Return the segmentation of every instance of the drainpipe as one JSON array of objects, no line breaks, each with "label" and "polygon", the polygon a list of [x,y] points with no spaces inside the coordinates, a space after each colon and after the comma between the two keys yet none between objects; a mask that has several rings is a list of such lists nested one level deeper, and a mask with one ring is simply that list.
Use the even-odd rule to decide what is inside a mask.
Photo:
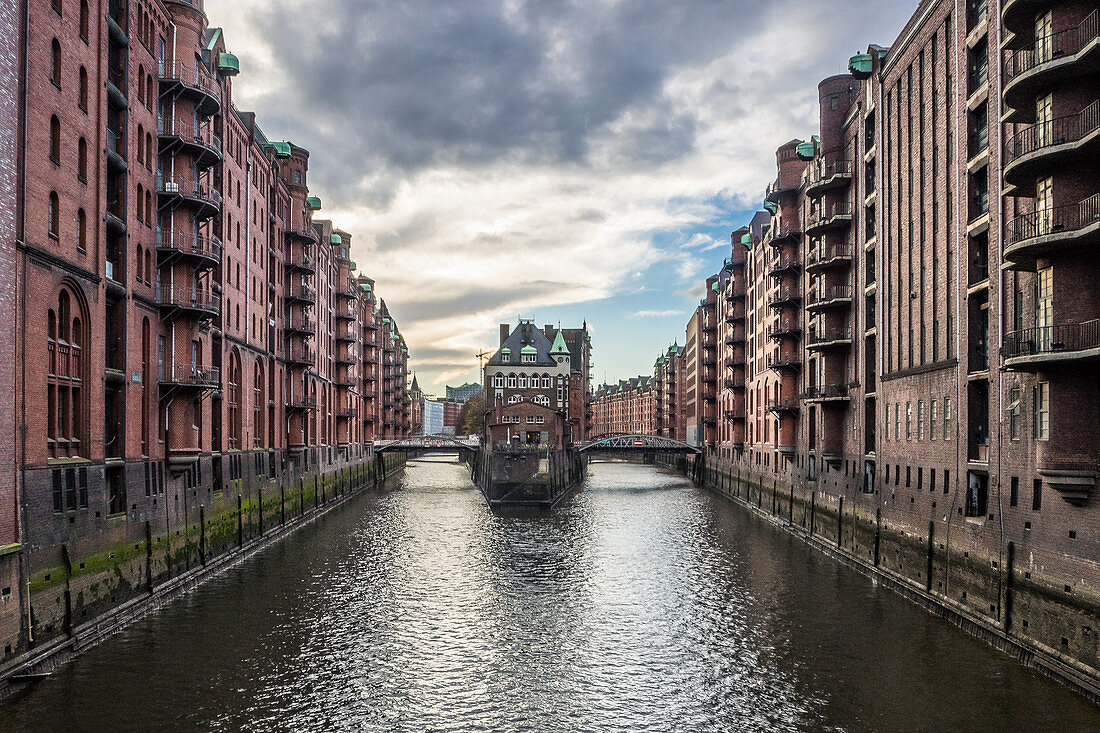
[{"label": "drainpipe", "polygon": [[[28,3],[20,3],[20,78],[18,82],[18,101],[19,107],[17,129],[19,144],[16,152],[17,162],[16,170],[18,195],[15,204],[17,244],[25,244],[26,157],[28,97],[27,93],[29,20]],[[27,454],[26,361],[26,276],[28,260],[24,246],[22,258],[20,337],[21,342],[19,371],[21,392],[20,424],[18,434],[20,442],[19,493],[16,509],[19,519],[16,536],[21,543],[25,542],[29,514],[27,504],[26,477]],[[22,641],[29,645],[34,641],[31,617],[29,582],[29,564],[25,547],[20,551],[18,580]]]},{"label": "drainpipe", "polygon": [[[1003,447],[1003,418],[1004,370],[998,366],[997,372],[998,398],[997,423],[998,427],[997,434],[997,514],[999,523],[998,564],[999,585],[998,606],[1000,611],[1007,610],[1001,607],[1001,592],[1008,581],[1004,565],[1005,543],[1005,535],[1003,513],[1002,451]],[[1003,342],[1003,335],[1005,331],[1005,303],[1004,292],[1005,274],[1000,265],[1002,255],[1005,207],[1003,194],[1001,195],[1002,181],[998,180],[998,225],[995,235],[998,278],[997,295],[999,299],[997,333]],[[997,21],[995,30],[997,43],[996,47],[1001,48],[1001,24]],[[1004,127],[1000,124],[997,128],[997,140],[1000,147]],[[998,73],[996,94],[999,101],[1001,92],[1001,77]],[[1003,623],[1007,622],[1008,618],[998,618]],[[1000,363],[1000,349],[998,345],[997,354]]]}]

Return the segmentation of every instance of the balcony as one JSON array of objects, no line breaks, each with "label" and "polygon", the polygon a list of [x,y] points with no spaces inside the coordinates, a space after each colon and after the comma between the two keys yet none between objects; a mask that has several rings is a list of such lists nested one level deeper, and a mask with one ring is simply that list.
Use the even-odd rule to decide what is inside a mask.
[{"label": "balcony", "polygon": [[349,407],[339,407],[335,416],[340,419],[350,419],[358,416],[358,408],[347,406]]},{"label": "balcony", "polygon": [[317,241],[317,235],[312,226],[306,223],[298,223],[285,230],[285,234],[288,239],[296,239],[305,242],[312,243]]},{"label": "balcony", "polygon": [[[338,308],[335,313],[335,318],[339,321],[355,321],[358,317],[358,313],[353,304],[349,304],[349,306],[345,308]],[[364,324],[365,328],[368,324]]]},{"label": "balcony", "polygon": [[819,198],[828,191],[846,186],[851,182],[853,168],[852,161],[844,157],[844,150],[829,151],[821,155],[811,164],[809,177],[806,186],[806,195],[811,198]]},{"label": "balcony", "polygon": [[784,370],[797,371],[801,369],[802,362],[800,354],[793,352],[780,352],[771,354],[766,357],[766,365],[768,369],[779,372]]},{"label": "balcony", "polygon": [[824,286],[809,294],[805,308],[809,311],[820,311],[833,308],[850,307],[853,295],[851,286],[844,284]]},{"label": "balcony", "polygon": [[786,274],[797,274],[801,269],[801,263],[798,258],[790,254],[780,254],[779,252],[768,258],[768,274],[773,277],[780,277]]},{"label": "balcony", "polygon": [[1062,365],[1077,362],[1090,362],[1100,359],[1100,318],[1085,322],[1036,327],[1008,333],[1005,338],[1002,350],[1006,368],[1019,371],[1039,371],[1051,365]]},{"label": "balcony", "polygon": [[799,413],[800,407],[798,400],[790,398],[777,398],[769,401],[766,408],[768,412],[779,414],[786,414],[795,415]]},{"label": "balcony", "polygon": [[[353,365],[358,362],[357,356],[353,353],[347,352],[349,353],[338,354],[336,358],[336,364],[344,366]],[[364,359],[364,363],[374,363],[367,359]]]},{"label": "balcony", "polygon": [[789,336],[797,336],[801,334],[801,325],[796,319],[778,319],[768,326],[766,334],[769,338],[778,339]]},{"label": "balcony", "polygon": [[127,153],[126,140],[124,135],[120,135],[111,129],[107,129],[106,134],[106,152],[108,168],[113,171],[125,171],[127,168]]},{"label": "balcony", "polygon": [[203,367],[184,362],[183,364],[165,364],[161,366],[158,378],[160,385],[164,387],[183,388],[206,390],[221,390],[220,369],[213,367]]},{"label": "balcony", "polygon": [[181,286],[173,287],[163,284],[156,287],[156,300],[158,305],[169,311],[183,311],[197,316],[201,319],[208,319],[218,316],[221,311],[221,295],[208,290],[198,289],[193,289],[189,286]]},{"label": "balcony", "polygon": [[1006,224],[1004,258],[1009,269],[1033,269],[1036,259],[1054,251],[1065,248],[1096,245],[1100,240],[1100,194],[1095,194],[1079,203],[1055,207],[1049,210],[1028,213],[1016,217]]},{"label": "balcony", "polygon": [[831,205],[823,206],[811,212],[807,220],[806,229],[806,234],[813,238],[828,231],[847,226],[852,222],[852,208],[850,202],[838,202]]},{"label": "balcony", "polygon": [[1047,0],[1004,0],[1002,7],[1002,21],[1005,31],[1014,35],[1014,45],[1021,44],[1033,44],[1035,37],[1035,20],[1040,8],[1047,6]]},{"label": "balcony", "polygon": [[1060,81],[1096,72],[1100,47],[1100,11],[1095,11],[1077,26],[1036,39],[1030,47],[1010,52],[1005,56],[1003,82],[1003,101],[1005,106],[1014,110],[1008,122],[1032,121],[1035,117],[1035,100],[1043,90]]},{"label": "balcony", "polygon": [[1058,168],[1070,160],[1078,161],[1086,157],[1096,158],[1100,150],[1100,102],[1094,102],[1078,113],[1029,126],[1018,131],[1006,141],[1004,159],[1004,180],[1012,186],[1027,186],[1047,172]]},{"label": "balcony", "polygon": [[182,176],[170,176],[157,174],[157,191],[163,203],[174,206],[185,204],[192,206],[195,210],[196,218],[206,218],[216,215],[222,208],[222,196],[212,185]]},{"label": "balcony", "polygon": [[160,64],[159,75],[159,89],[161,95],[182,96],[192,99],[196,102],[197,111],[202,115],[207,117],[217,114],[221,108],[220,98],[221,90],[215,77],[202,69],[196,69],[196,63],[172,60],[165,60]]},{"label": "balcony", "polygon": [[316,263],[312,257],[307,254],[301,253],[293,253],[287,257],[284,264],[287,270],[292,271],[304,272],[312,274],[316,271]]},{"label": "balcony", "polygon": [[222,247],[220,239],[216,237],[196,234],[188,230],[157,230],[157,250],[163,264],[178,257],[192,260],[196,269],[203,270],[221,264]]},{"label": "balcony", "polygon": [[734,328],[726,336],[724,342],[727,346],[734,346],[745,343],[746,337],[744,330],[740,328]]},{"label": "balcony", "polygon": [[725,293],[726,298],[728,303],[733,304],[739,301],[744,300],[747,294],[744,282],[740,277],[731,278]]},{"label": "balcony", "polygon": [[293,366],[299,367],[316,365],[316,352],[302,344],[296,344],[285,351],[285,361]]},{"label": "balcony", "polygon": [[728,390],[734,390],[745,389],[746,383],[743,376],[733,376],[724,378],[723,383],[724,388]]},{"label": "balcony", "polygon": [[844,403],[850,401],[850,389],[848,384],[842,383],[838,384],[830,384],[815,386],[810,386],[800,397],[808,403],[818,404],[825,403]]},{"label": "balcony", "polygon": [[820,272],[834,267],[847,266],[851,264],[853,254],[851,246],[847,243],[812,249],[807,255],[806,268],[808,273]]},{"label": "balcony", "polygon": [[796,218],[791,221],[785,219],[770,229],[767,238],[767,242],[772,246],[781,246],[789,242],[797,242],[802,234],[801,228]]},{"label": "balcony", "polygon": [[297,285],[291,285],[286,288],[284,292],[284,297],[287,302],[305,302],[312,303],[315,298],[315,293],[309,286],[302,284]]},{"label": "balcony", "polygon": [[293,316],[284,320],[284,330],[287,334],[298,335],[314,335],[316,331],[316,324],[311,320],[304,317],[300,316]]},{"label": "balcony", "polygon": [[746,309],[744,303],[738,303],[730,307],[726,312],[724,316],[724,319],[727,324],[734,324],[738,323],[746,318]]},{"label": "balcony", "polygon": [[765,201],[775,204],[784,196],[793,194],[797,192],[799,187],[797,182],[791,183],[786,183],[782,181],[781,176],[767,185],[766,190]]},{"label": "balcony", "polygon": [[353,343],[358,339],[355,333],[349,329],[342,332],[338,332],[336,336],[336,341],[343,343]]},{"label": "balcony", "polygon": [[746,414],[743,408],[736,408],[724,410],[725,419],[730,422],[742,421],[746,419]]},{"label": "balcony", "polygon": [[836,348],[850,347],[852,342],[852,333],[850,328],[833,328],[819,332],[815,330],[810,330],[806,339],[806,348],[811,351],[817,351]]},{"label": "balcony", "polygon": [[354,281],[344,284],[342,288],[338,286],[335,289],[336,296],[347,299],[356,299],[361,291],[360,289]]},{"label": "balcony", "polygon": [[316,398],[307,396],[295,395],[291,395],[287,398],[286,407],[286,411],[312,411],[316,409],[317,405]]},{"label": "balcony", "polygon": [[160,144],[159,153],[170,153],[177,149],[183,149],[190,153],[197,167],[204,169],[222,160],[222,141],[208,125],[198,125],[195,120],[172,117],[157,116],[157,130]]},{"label": "balcony", "polygon": [[767,305],[774,308],[796,304],[801,301],[801,294],[798,288],[794,287],[779,287],[767,297]]}]

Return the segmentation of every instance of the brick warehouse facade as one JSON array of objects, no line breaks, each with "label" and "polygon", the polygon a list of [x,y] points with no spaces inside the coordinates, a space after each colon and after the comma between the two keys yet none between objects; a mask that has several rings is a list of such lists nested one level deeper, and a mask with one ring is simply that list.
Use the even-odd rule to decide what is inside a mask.
[{"label": "brick warehouse facade", "polygon": [[[1100,497],[1100,438],[1094,414],[1100,402],[1100,286],[1095,246],[1100,230],[1098,13],[1096,2],[1008,0],[1004,2],[924,0],[891,47],[872,46],[850,59],[850,72],[819,83],[820,130],[808,140],[792,140],[776,149],[776,179],[765,190],[764,210],[732,235],[732,250],[687,326],[686,405],[687,439],[708,447],[708,482],[805,531],[1007,650],[1100,696]],[[717,293],[718,384],[706,381],[708,307]],[[675,420],[675,404],[659,399],[658,425]],[[720,406],[718,426],[707,425],[705,408],[713,400]]]},{"label": "brick warehouse facade", "polygon": [[337,472],[357,469],[370,458],[373,439],[407,435],[412,411],[406,389],[408,348],[385,303],[350,258],[351,235],[314,216],[322,204],[307,188],[309,152],[295,144],[268,140],[252,114],[233,107],[232,83],[240,64],[196,0],[59,2],[44,0],[0,9],[2,75],[0,178],[16,193],[0,218],[8,276],[0,296],[11,356],[0,363],[0,384],[9,385],[10,473],[0,474],[0,499],[7,498],[0,522],[0,663],[48,642],[232,545],[264,512],[279,513],[279,494],[313,480],[315,499]]}]

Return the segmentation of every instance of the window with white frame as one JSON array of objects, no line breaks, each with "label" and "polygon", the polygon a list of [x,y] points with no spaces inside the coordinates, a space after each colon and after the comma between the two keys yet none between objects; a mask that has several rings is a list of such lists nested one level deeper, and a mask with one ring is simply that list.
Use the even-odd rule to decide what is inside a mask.
[{"label": "window with white frame", "polygon": [[494,377],[494,386],[497,388],[503,388],[505,384],[504,379],[504,375],[499,374]]},{"label": "window with white frame", "polygon": [[518,380],[518,387],[521,389],[526,389],[527,387],[528,380],[526,375],[519,375]]},{"label": "window with white frame", "polygon": [[521,361],[522,359],[522,363],[536,363],[537,359],[537,354],[522,354]]},{"label": "window with white frame", "polygon": [[544,395],[539,394],[532,398],[532,402],[536,404],[549,407],[550,403],[549,398]]},{"label": "window with white frame", "polygon": [[520,395],[511,395],[508,400],[508,404],[515,404],[519,403],[523,401],[523,397]]},{"label": "window with white frame", "polygon": [[550,375],[544,375],[542,379],[542,387],[545,389],[549,389],[552,385],[552,381]]},{"label": "window with white frame", "polygon": [[508,388],[516,388],[516,376],[513,374],[508,376]]}]

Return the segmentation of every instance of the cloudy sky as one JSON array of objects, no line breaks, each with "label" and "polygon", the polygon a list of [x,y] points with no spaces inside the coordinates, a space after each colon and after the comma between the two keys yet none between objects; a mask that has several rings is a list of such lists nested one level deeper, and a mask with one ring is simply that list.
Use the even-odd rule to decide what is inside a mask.
[{"label": "cloudy sky", "polygon": [[537,322],[577,326],[585,318],[593,331],[595,382],[649,372],[657,354],[682,333],[705,280],[729,253],[729,232],[747,221],[774,174],[774,148],[787,140],[816,132],[816,82],[845,69],[848,57],[871,43],[889,44],[916,6],[915,0],[487,0],[205,0],[210,23],[221,26],[243,69],[233,86],[238,108],[255,110],[268,137],[290,140],[311,150],[310,189],[325,201],[323,215],[354,235],[354,258],[377,282],[409,343],[413,369],[428,392],[478,377],[476,353],[495,346],[498,322],[534,317]]}]

